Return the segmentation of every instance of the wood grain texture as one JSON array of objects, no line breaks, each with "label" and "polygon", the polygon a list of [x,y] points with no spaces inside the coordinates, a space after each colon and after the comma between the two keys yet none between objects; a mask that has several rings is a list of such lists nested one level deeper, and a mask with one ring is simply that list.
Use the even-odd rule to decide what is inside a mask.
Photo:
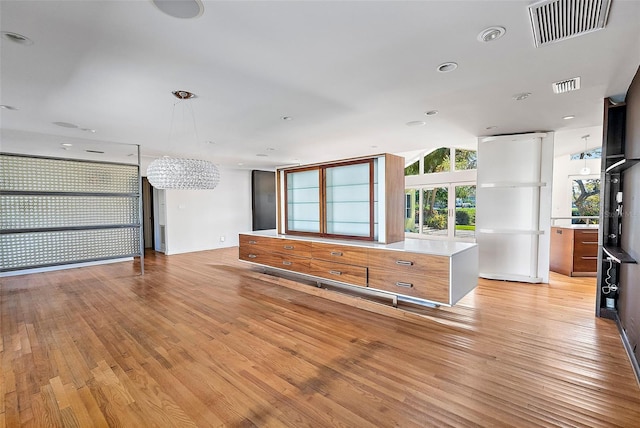
[{"label": "wood grain texture", "polygon": [[256,235],[250,235],[240,234],[239,239],[240,247],[253,248],[258,248],[262,251],[267,252],[274,252],[302,257],[311,257],[311,243],[307,241],[295,240],[290,240],[277,237],[271,237]]},{"label": "wood grain texture", "polygon": [[481,280],[479,286],[454,307],[434,309],[406,306],[402,310],[267,274],[237,259],[237,248],[167,256],[147,253],[145,277],[139,276],[136,263],[121,263],[0,279],[0,425],[10,427],[80,426],[117,427],[173,426],[410,427],[542,426],[635,427],[640,419],[640,393],[613,321],[594,318],[594,278],[570,278],[552,273],[550,284],[528,284]]},{"label": "wood grain texture", "polygon": [[386,243],[390,243],[404,241],[405,237],[404,224],[405,217],[404,216],[404,190],[405,181],[404,170],[405,166],[404,161],[404,157],[389,154],[385,154],[385,189]]},{"label": "wood grain texture", "polygon": [[[449,271],[450,261],[449,257],[387,250],[369,249],[369,287],[384,290],[441,303],[449,303]],[[412,288],[400,287],[396,283],[412,284]]]},{"label": "wood grain texture", "polygon": [[573,269],[573,230],[559,227],[551,227],[550,244],[550,270],[565,275],[570,276]]},{"label": "wood grain texture", "polygon": [[367,286],[367,268],[364,266],[357,266],[329,261],[312,259],[310,262],[310,267],[309,274],[315,276],[358,286]]},{"label": "wood grain texture", "polygon": [[312,242],[311,256],[315,259],[329,261],[333,261],[341,263],[362,266],[367,266],[367,250],[366,248],[329,243]]}]

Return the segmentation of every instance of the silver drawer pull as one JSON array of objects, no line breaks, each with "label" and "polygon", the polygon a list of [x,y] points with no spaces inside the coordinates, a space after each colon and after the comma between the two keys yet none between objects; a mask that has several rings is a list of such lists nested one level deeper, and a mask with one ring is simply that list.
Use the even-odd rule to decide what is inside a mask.
[{"label": "silver drawer pull", "polygon": [[257,255],[253,254],[249,254],[248,257],[249,258],[257,258]]},{"label": "silver drawer pull", "polygon": [[411,288],[413,287],[413,285],[412,283],[400,282],[396,282],[395,285],[400,287]]},{"label": "silver drawer pull", "polygon": [[398,260],[397,259],[396,264],[406,266],[412,266],[414,263],[411,261]]},{"label": "silver drawer pull", "polygon": [[597,260],[597,257],[589,256],[582,256],[581,258],[584,260]]},{"label": "silver drawer pull", "polygon": [[283,261],[282,264],[286,266],[288,266],[292,265],[292,262],[288,261]]},{"label": "silver drawer pull", "polygon": [[588,244],[592,245],[597,244],[599,243],[596,241],[583,241],[580,243],[584,244]]},{"label": "silver drawer pull", "polygon": [[332,251],[330,254],[333,256],[342,256],[343,254],[342,252],[336,251]]},{"label": "silver drawer pull", "polygon": [[330,270],[329,273],[333,275],[341,275],[342,273],[343,272],[332,270]]},{"label": "silver drawer pull", "polygon": [[257,241],[253,240],[248,241],[249,244],[257,244]]},{"label": "silver drawer pull", "polygon": [[294,248],[294,246],[290,245],[286,245],[282,248],[289,250],[293,250]]}]

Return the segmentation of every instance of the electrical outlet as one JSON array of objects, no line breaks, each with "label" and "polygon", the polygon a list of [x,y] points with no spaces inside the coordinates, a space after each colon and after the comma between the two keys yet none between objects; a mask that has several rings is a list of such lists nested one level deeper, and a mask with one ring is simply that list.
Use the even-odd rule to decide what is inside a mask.
[{"label": "electrical outlet", "polygon": [[226,239],[224,235],[221,235],[219,239],[221,243],[222,242],[225,242],[225,238]]}]

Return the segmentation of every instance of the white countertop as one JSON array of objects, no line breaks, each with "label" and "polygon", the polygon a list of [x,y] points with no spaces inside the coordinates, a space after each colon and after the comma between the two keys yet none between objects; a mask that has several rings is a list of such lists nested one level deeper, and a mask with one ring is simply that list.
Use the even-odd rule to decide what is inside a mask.
[{"label": "white countertop", "polygon": [[333,239],[309,236],[289,235],[278,234],[275,229],[269,230],[247,232],[243,234],[288,239],[314,242],[331,243],[350,246],[382,249],[409,252],[421,253],[433,255],[452,256],[458,253],[468,250],[477,246],[477,244],[464,242],[445,240],[433,240],[425,239],[407,238],[403,241],[390,244],[383,244],[371,241],[364,241],[341,239]]},{"label": "white countertop", "polygon": [[574,229],[596,230],[600,227],[598,226],[600,225],[594,224],[587,225],[583,224],[572,224],[568,225],[557,225],[551,226],[555,228]]}]

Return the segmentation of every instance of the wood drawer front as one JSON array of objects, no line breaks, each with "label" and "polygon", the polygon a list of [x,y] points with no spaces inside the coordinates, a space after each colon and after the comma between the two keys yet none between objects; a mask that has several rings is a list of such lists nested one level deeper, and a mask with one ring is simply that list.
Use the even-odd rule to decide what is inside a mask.
[{"label": "wood drawer front", "polygon": [[574,258],[589,257],[597,257],[598,251],[598,246],[597,242],[582,241],[584,242],[574,242]]},{"label": "wood drawer front", "polygon": [[264,250],[302,257],[311,257],[311,243],[309,242],[271,237],[258,236],[254,235],[246,235],[240,234],[240,240],[239,238],[240,247],[247,246],[254,247],[252,248],[258,247]]},{"label": "wood drawer front", "polygon": [[328,261],[333,261],[346,264],[362,266],[367,266],[367,249],[357,247],[340,245],[336,245],[328,243],[323,243],[313,242],[312,245],[311,254],[313,258]]},{"label": "wood drawer front", "polygon": [[597,256],[581,256],[583,257],[574,256],[573,272],[597,272]]},{"label": "wood drawer front", "polygon": [[308,258],[311,257],[311,242],[302,241],[298,240],[284,239],[280,239],[281,242],[272,250],[280,253],[287,254],[300,257],[304,257]]},{"label": "wood drawer front", "polygon": [[398,275],[397,273],[385,271],[381,269],[371,268],[369,271],[369,287],[395,293],[428,300],[445,304],[449,304],[449,284],[441,279],[434,275]]},{"label": "wood drawer front", "polygon": [[449,265],[450,261],[448,257],[412,253],[378,250],[369,250],[369,282],[370,287],[442,303],[449,304]]},{"label": "wood drawer front", "polygon": [[310,262],[310,267],[309,274],[315,276],[354,285],[366,287],[367,283],[367,268],[362,266],[357,266],[333,262],[313,259]]},{"label": "wood drawer front", "polygon": [[585,241],[586,242],[595,242],[597,246],[599,232],[598,228],[593,230],[574,230],[574,241],[577,242]]},{"label": "wood drawer front", "polygon": [[254,263],[297,272],[306,273],[309,271],[309,260],[305,258],[301,258],[293,256],[266,251],[254,248],[240,247],[239,257],[240,259]]},{"label": "wood drawer front", "polygon": [[257,236],[253,235],[249,235],[239,234],[239,243],[240,247],[247,247],[256,248],[258,247],[263,250],[273,251],[274,250],[282,245],[283,239],[272,237]]}]

